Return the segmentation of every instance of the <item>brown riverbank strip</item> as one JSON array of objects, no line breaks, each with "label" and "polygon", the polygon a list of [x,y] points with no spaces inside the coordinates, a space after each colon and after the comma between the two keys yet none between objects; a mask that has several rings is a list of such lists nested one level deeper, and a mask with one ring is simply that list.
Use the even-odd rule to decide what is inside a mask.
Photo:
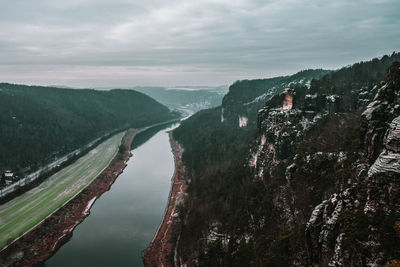
[{"label": "brown riverbank strip", "polygon": [[173,139],[171,131],[170,133],[170,142],[175,161],[175,170],[172,182],[168,205],[165,212],[164,217],[158,230],[152,242],[149,246],[143,253],[143,259],[145,266],[173,266],[176,244],[173,231],[174,227],[178,220],[178,212],[176,206],[182,200],[187,188],[187,184],[185,180],[185,169],[182,162],[182,154],[183,150],[177,141]]},{"label": "brown riverbank strip", "polygon": [[0,266],[30,266],[39,264],[43,262],[56,252],[59,248],[71,238],[73,229],[88,216],[90,207],[99,196],[110,189],[111,186],[117,177],[124,169],[130,156],[130,149],[132,141],[136,133],[135,131],[128,131],[122,139],[121,146],[122,147],[106,169],[104,169],[98,177],[89,185],[77,195],[58,210],[33,229],[2,251],[0,253]]}]

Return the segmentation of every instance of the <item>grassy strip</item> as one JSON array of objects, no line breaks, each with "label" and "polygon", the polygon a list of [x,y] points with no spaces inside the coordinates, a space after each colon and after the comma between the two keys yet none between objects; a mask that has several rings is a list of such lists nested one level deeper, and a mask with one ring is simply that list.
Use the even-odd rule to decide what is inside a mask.
[{"label": "grassy strip", "polygon": [[[95,179],[100,174],[103,169],[107,167],[118,151],[119,146],[124,133],[120,133],[110,138],[71,165],[56,173],[40,186],[29,191],[0,207],[0,248],[2,249],[9,243],[33,228],[48,216],[57,210],[71,199]],[[60,197],[61,194],[66,196]]]}]

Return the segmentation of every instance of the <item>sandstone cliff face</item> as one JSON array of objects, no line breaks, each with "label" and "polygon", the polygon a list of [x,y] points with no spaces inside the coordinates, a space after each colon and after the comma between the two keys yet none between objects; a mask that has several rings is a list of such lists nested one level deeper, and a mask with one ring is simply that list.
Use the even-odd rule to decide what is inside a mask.
[{"label": "sandstone cliff face", "polygon": [[317,79],[331,72],[327,70],[316,69],[318,70],[309,70],[301,71],[293,75],[272,78],[268,79],[250,80],[237,81],[232,85],[230,87],[229,93],[224,97],[222,105],[223,109],[221,113],[221,122],[238,125],[238,119],[241,117],[247,117],[249,120],[246,126],[251,127],[255,127],[256,125],[257,111],[264,106],[265,101],[267,101],[277,94],[281,94],[285,88],[292,87],[309,87],[312,79]]},{"label": "sandstone cliff face", "polygon": [[[313,266],[327,265],[332,266],[381,266],[396,257],[396,252],[388,251],[385,245],[394,233],[390,228],[394,226],[394,221],[390,222],[390,217],[398,221],[400,214],[400,156],[399,152],[400,130],[400,116],[393,120],[387,131],[384,143],[385,147],[380,155],[369,169],[367,164],[361,165],[361,170],[359,176],[359,182],[352,185],[342,192],[333,194],[329,199],[324,201],[315,208],[307,224],[306,231],[306,238],[308,253],[308,262]],[[385,226],[386,221],[389,221],[389,233]],[[354,231],[360,232],[354,236]],[[353,241],[353,245],[348,245]]]},{"label": "sandstone cliff face", "polygon": [[400,81],[399,82],[400,70],[400,63],[396,62],[388,69],[388,73],[386,78],[386,82],[379,90],[374,99],[374,101],[369,104],[362,117],[362,128],[364,136],[364,146],[366,150],[366,156],[371,163],[378,157],[383,147],[383,139],[389,123],[400,113],[399,87]]},{"label": "sandstone cliff face", "polygon": [[367,202],[364,210],[366,214],[373,216],[383,212],[384,216],[393,212],[400,213],[400,200],[399,202],[400,193],[400,116],[397,116],[390,124],[384,140],[384,149],[370,168],[368,172],[368,183],[367,187],[368,189]]},{"label": "sandstone cliff face", "polygon": [[[347,266],[382,265],[395,257],[397,251],[388,251],[386,237],[395,232],[388,233],[387,226],[400,219],[400,97],[400,64],[394,63],[388,71],[387,78],[372,101],[373,96],[362,86],[358,92],[358,100],[347,108],[343,103],[343,96],[333,94],[325,95],[316,92],[312,94],[287,90],[282,95],[274,97],[259,113],[258,118],[259,136],[249,156],[249,164],[254,170],[255,177],[269,183],[275,169],[281,164],[286,165],[285,181],[279,185],[275,191],[274,204],[281,208],[281,231],[291,230],[305,223],[305,249],[299,249],[298,256],[293,257],[292,265],[328,266]],[[329,146],[321,146],[321,152],[302,155],[307,158],[300,164],[296,164],[299,156],[296,150],[304,137],[308,130],[327,118],[335,121],[338,125],[342,123],[339,118],[360,108],[366,108],[361,117],[361,140],[364,150],[352,154],[357,156],[347,160],[348,153],[339,149],[326,154],[336,163],[335,168],[349,169],[342,180],[333,182],[328,186],[321,186],[323,201],[317,205],[309,198],[305,197],[302,191],[307,191],[318,185],[328,175],[317,171],[320,177],[316,184],[298,181],[298,173],[309,170]],[[304,185],[302,189],[296,188],[296,184]],[[292,102],[289,108],[287,102],[289,98]],[[342,167],[346,159],[348,166]],[[373,92],[378,85],[373,85]],[[331,116],[338,113],[338,117]]]},{"label": "sandstone cliff face", "polygon": [[316,266],[322,265],[337,266],[381,266],[397,257],[399,252],[395,247],[399,241],[394,230],[395,224],[400,218],[400,112],[399,108],[400,94],[400,64],[396,63],[389,69],[385,84],[379,90],[374,100],[362,114],[363,138],[365,154],[365,163],[359,165],[360,170],[356,182],[340,193],[334,194],[315,208],[307,225],[306,231],[308,255],[308,264]]},{"label": "sandstone cliff face", "polygon": [[[313,81],[307,86],[285,86],[279,95],[258,95],[261,91],[265,92],[264,81],[246,81],[233,85],[219,112],[213,115],[218,131],[210,131],[209,137],[197,139],[220,144],[221,158],[231,151],[230,157],[237,154],[237,147],[241,148],[240,159],[221,161],[212,173],[211,163],[203,167],[208,171],[199,175],[193,172],[193,181],[199,182],[191,195],[192,205],[188,208],[192,214],[184,223],[188,231],[183,234],[181,250],[183,257],[202,266],[212,266],[217,262],[222,266],[242,266],[246,264],[258,266],[380,266],[400,257],[400,238],[395,231],[400,233],[398,152],[399,144],[399,66],[394,63],[383,83],[384,71],[397,59],[397,55],[350,66]],[[246,140],[227,138],[230,132],[235,132],[235,136],[246,137]],[[201,155],[214,155],[217,151],[208,154],[202,145]],[[253,108],[258,106],[257,116],[252,116]],[[198,240],[204,240],[196,243],[192,241],[195,233]],[[252,136],[246,135],[239,135],[246,130]],[[229,166],[223,173],[220,167]],[[197,132],[208,132],[204,125],[202,130]],[[208,218],[203,223],[199,218]],[[259,103],[267,100],[266,104]]]}]

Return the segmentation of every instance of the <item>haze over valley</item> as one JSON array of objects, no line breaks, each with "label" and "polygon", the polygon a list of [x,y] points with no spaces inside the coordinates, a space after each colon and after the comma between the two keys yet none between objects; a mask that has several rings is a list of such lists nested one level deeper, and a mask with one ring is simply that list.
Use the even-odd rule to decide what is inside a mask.
[{"label": "haze over valley", "polygon": [[97,266],[331,266],[400,266],[400,15],[400,2],[393,0],[322,1],[318,0],[204,0],[193,2],[174,0],[138,0],[0,1],[0,249],[0,266]]}]

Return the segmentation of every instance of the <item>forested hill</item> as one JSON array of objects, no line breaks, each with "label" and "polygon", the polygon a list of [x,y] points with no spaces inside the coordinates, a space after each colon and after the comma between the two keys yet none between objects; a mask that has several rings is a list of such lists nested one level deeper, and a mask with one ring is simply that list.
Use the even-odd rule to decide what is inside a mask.
[{"label": "forested hill", "polygon": [[281,76],[272,78],[251,80],[245,80],[237,81],[229,87],[229,91],[223,99],[222,108],[222,118],[225,122],[238,125],[239,118],[245,118],[249,127],[256,128],[257,111],[263,107],[265,102],[275,95],[282,93],[285,88],[306,87],[310,87],[312,80],[318,79],[330,73],[332,71],[320,69],[307,69],[288,76]]},{"label": "forested hill", "polygon": [[264,91],[266,97],[259,112],[253,112],[255,96],[265,90],[267,80],[245,81],[235,83],[224,98],[222,107],[201,111],[183,122],[173,133],[174,138],[184,146],[183,161],[187,170],[188,194],[179,207],[179,218],[175,224],[175,254],[170,259],[179,259],[175,264],[194,266],[381,266],[391,262],[400,262],[400,213],[399,209],[400,123],[400,52],[391,55],[354,64],[312,80],[309,86],[289,84],[283,92],[273,91],[273,96]]},{"label": "forested hill", "polygon": [[0,171],[7,169],[17,171],[31,167],[31,170],[71,151],[110,131],[130,127],[141,127],[178,117],[177,113],[172,113],[169,109],[148,96],[132,90],[121,90],[117,89],[108,91],[63,89],[51,87],[29,86],[0,83]]}]

